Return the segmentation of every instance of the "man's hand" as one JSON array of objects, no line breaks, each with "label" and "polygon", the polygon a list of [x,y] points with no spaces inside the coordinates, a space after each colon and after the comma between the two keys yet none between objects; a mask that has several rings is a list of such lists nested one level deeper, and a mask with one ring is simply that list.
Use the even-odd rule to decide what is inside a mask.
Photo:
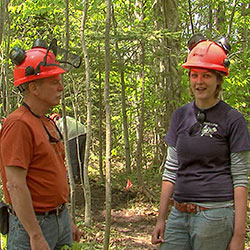
[{"label": "man's hand", "polygon": [[72,221],[71,223],[72,229],[72,233],[73,241],[79,242],[82,235],[82,233]]},{"label": "man's hand", "polygon": [[30,238],[30,242],[31,250],[51,250],[47,242],[43,236],[42,234],[41,236],[37,236]]}]

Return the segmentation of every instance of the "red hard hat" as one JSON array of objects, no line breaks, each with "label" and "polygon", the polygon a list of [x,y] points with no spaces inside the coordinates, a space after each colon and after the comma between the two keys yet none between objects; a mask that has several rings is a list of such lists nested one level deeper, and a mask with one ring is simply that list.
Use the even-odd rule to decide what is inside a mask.
[{"label": "red hard hat", "polygon": [[[15,66],[14,71],[14,86],[18,86],[24,83],[39,79],[53,76],[67,72],[62,68],[60,67],[59,62],[56,61],[56,57],[53,53],[49,51],[47,55],[46,63],[47,65],[43,66],[41,63],[39,71],[35,73],[33,73],[39,64],[44,61],[45,56],[47,52],[46,48],[39,47],[35,47],[25,52],[26,55],[24,59],[21,63],[21,64]],[[27,74],[28,69],[31,72]],[[55,64],[53,65],[49,65],[50,64]]]},{"label": "red hard hat", "polygon": [[229,66],[229,61],[225,52],[224,49],[215,42],[211,41],[203,41],[205,40],[201,41],[196,45],[192,48],[187,58],[187,61],[181,66],[188,69],[195,67],[196,68],[202,68],[211,69],[223,72],[227,75],[229,74],[228,68]]}]

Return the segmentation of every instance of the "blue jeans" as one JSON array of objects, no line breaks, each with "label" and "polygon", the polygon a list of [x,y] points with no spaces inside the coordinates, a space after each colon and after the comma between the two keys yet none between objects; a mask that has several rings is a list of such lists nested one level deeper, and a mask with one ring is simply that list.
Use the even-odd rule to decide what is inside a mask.
[{"label": "blue jeans", "polygon": [[216,208],[195,213],[182,213],[177,210],[174,206],[169,216],[166,225],[164,235],[164,243],[161,243],[159,250],[226,250],[229,243],[232,237],[234,229],[234,211],[232,207],[226,208]]},{"label": "blue jeans", "polygon": [[[42,230],[44,236],[49,245],[51,250],[57,250],[61,249],[65,245],[72,246],[72,231],[70,219],[67,206],[57,217],[55,214],[47,215],[49,216],[37,215],[36,217]],[[29,237],[19,220],[15,215],[11,214],[9,219],[10,221],[10,227],[8,235],[8,239],[7,250],[31,250]]]}]

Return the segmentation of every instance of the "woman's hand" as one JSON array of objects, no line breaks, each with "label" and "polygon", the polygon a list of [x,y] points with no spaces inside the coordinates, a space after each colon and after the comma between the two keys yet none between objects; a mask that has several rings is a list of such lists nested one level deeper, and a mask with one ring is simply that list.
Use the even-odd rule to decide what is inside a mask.
[{"label": "woman's hand", "polygon": [[165,225],[165,221],[161,222],[157,222],[156,226],[153,232],[152,233],[151,240],[152,244],[157,244],[163,242],[164,242],[164,233]]}]

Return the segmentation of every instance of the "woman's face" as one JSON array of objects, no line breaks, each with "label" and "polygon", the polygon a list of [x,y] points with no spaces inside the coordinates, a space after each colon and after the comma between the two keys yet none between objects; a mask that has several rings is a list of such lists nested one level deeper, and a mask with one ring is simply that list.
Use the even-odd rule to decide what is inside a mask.
[{"label": "woman's face", "polygon": [[190,71],[190,86],[193,93],[195,97],[196,105],[201,108],[207,108],[214,105],[217,101],[216,95],[216,91],[218,87],[219,83],[216,74],[206,69],[192,68]]}]

